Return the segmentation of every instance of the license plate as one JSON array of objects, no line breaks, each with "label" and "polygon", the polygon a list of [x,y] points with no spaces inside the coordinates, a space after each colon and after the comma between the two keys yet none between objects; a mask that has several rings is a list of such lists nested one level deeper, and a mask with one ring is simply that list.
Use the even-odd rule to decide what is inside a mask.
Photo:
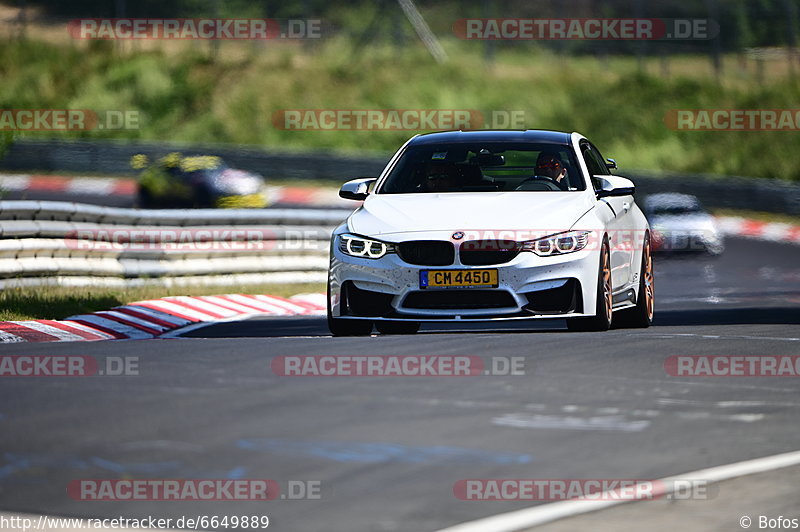
[{"label": "license plate", "polygon": [[485,269],[483,270],[426,270],[420,271],[420,288],[439,287],[498,287],[498,269]]}]

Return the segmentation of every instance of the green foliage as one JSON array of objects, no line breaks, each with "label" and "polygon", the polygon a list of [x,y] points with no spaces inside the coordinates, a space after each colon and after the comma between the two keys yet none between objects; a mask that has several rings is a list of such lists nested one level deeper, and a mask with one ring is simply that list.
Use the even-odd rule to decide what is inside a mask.
[{"label": "green foliage", "polygon": [[14,137],[13,132],[9,131],[0,131],[0,159],[2,159],[9,147],[12,142]]},{"label": "green foliage", "polygon": [[354,152],[392,152],[415,131],[288,131],[273,126],[273,113],[287,109],[476,109],[490,121],[492,111],[524,111],[525,127],[578,131],[592,138],[605,155],[619,159],[621,169],[639,168],[659,171],[700,172],[800,180],[800,136],[792,132],[674,132],[665,125],[663,116],[672,109],[754,109],[797,108],[798,85],[789,75],[772,76],[764,82],[736,68],[736,58],[730,58],[723,80],[714,80],[707,57],[688,56],[671,58],[671,77],[656,76],[660,63],[654,59],[641,73],[634,58],[555,55],[531,43],[511,49],[498,49],[493,67],[484,63],[482,44],[443,40],[451,60],[443,66],[435,63],[421,44],[413,41],[400,52],[389,43],[358,48],[351,39],[341,36],[318,42],[313,51],[304,51],[300,46],[223,43],[219,60],[209,61],[202,47],[189,47],[183,52],[122,52],[106,45],[81,50],[29,41],[0,42],[0,108],[87,108],[99,110],[137,110],[141,116],[139,130],[25,134],[29,136],[78,136],[98,138],[149,139],[193,143],[232,143],[258,145],[271,149],[333,149]]}]

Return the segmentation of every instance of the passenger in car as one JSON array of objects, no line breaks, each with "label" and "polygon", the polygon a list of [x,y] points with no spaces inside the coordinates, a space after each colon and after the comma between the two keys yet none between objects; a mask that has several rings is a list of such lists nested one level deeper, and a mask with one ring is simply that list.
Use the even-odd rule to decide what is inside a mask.
[{"label": "passenger in car", "polygon": [[428,165],[424,182],[422,187],[425,192],[451,192],[457,190],[458,181],[456,168],[451,163],[439,161],[431,161]]}]

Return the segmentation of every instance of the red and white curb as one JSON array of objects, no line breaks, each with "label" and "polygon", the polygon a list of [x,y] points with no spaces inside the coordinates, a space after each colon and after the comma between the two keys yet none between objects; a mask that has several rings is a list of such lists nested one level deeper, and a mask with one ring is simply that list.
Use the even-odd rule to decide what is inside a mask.
[{"label": "red and white curb", "polygon": [[728,236],[734,236],[768,241],[800,244],[800,225],[796,225],[784,223],[758,221],[739,217],[719,216],[716,219],[722,233]]},{"label": "red and white curb", "polygon": [[180,296],[141,301],[103,311],[73,316],[62,321],[48,320],[36,320],[0,322],[0,343],[27,342],[58,342],[124,339],[144,339],[161,337],[178,329],[240,319],[257,315],[273,316],[322,315],[326,313],[325,294],[306,294],[294,296],[289,299],[267,295],[228,294],[224,295],[194,297]]},{"label": "red and white curb", "polygon": [[[32,175],[0,174],[0,190],[15,192],[35,191],[40,192],[53,192],[76,195],[131,196],[135,196],[138,182],[134,179],[122,178],[76,177],[45,175]],[[357,203],[339,198],[337,189],[329,187],[303,187],[269,186],[268,191],[271,204],[299,205],[313,207],[354,207]]]},{"label": "red and white curb", "polygon": [[268,186],[271,203],[293,205],[299,205],[311,207],[338,207],[354,209],[360,203],[338,197],[338,189],[327,187],[302,187]]},{"label": "red and white curb", "polygon": [[137,186],[135,180],[127,179],[83,177],[72,177],[45,175],[13,175],[5,174],[0,176],[0,190],[19,192],[27,191],[50,192],[57,192],[70,194],[105,195],[118,195],[131,196],[135,194]]}]

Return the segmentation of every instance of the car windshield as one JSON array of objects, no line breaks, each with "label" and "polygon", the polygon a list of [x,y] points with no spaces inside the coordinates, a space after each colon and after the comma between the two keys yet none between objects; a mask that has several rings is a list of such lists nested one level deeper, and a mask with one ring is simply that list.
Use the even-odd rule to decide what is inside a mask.
[{"label": "car windshield", "polygon": [[661,205],[649,206],[648,210],[651,216],[677,216],[702,213],[704,212],[703,208],[698,204],[665,204]]},{"label": "car windshield", "polygon": [[183,171],[188,173],[201,172],[221,172],[228,168],[228,166],[220,157],[214,156],[190,156],[182,158],[180,165]]},{"label": "car windshield", "polygon": [[585,190],[585,183],[570,147],[565,145],[526,143],[453,143],[447,144],[412,146],[406,149],[378,191],[387,194],[439,192],[473,192],[528,191],[549,192]]}]

